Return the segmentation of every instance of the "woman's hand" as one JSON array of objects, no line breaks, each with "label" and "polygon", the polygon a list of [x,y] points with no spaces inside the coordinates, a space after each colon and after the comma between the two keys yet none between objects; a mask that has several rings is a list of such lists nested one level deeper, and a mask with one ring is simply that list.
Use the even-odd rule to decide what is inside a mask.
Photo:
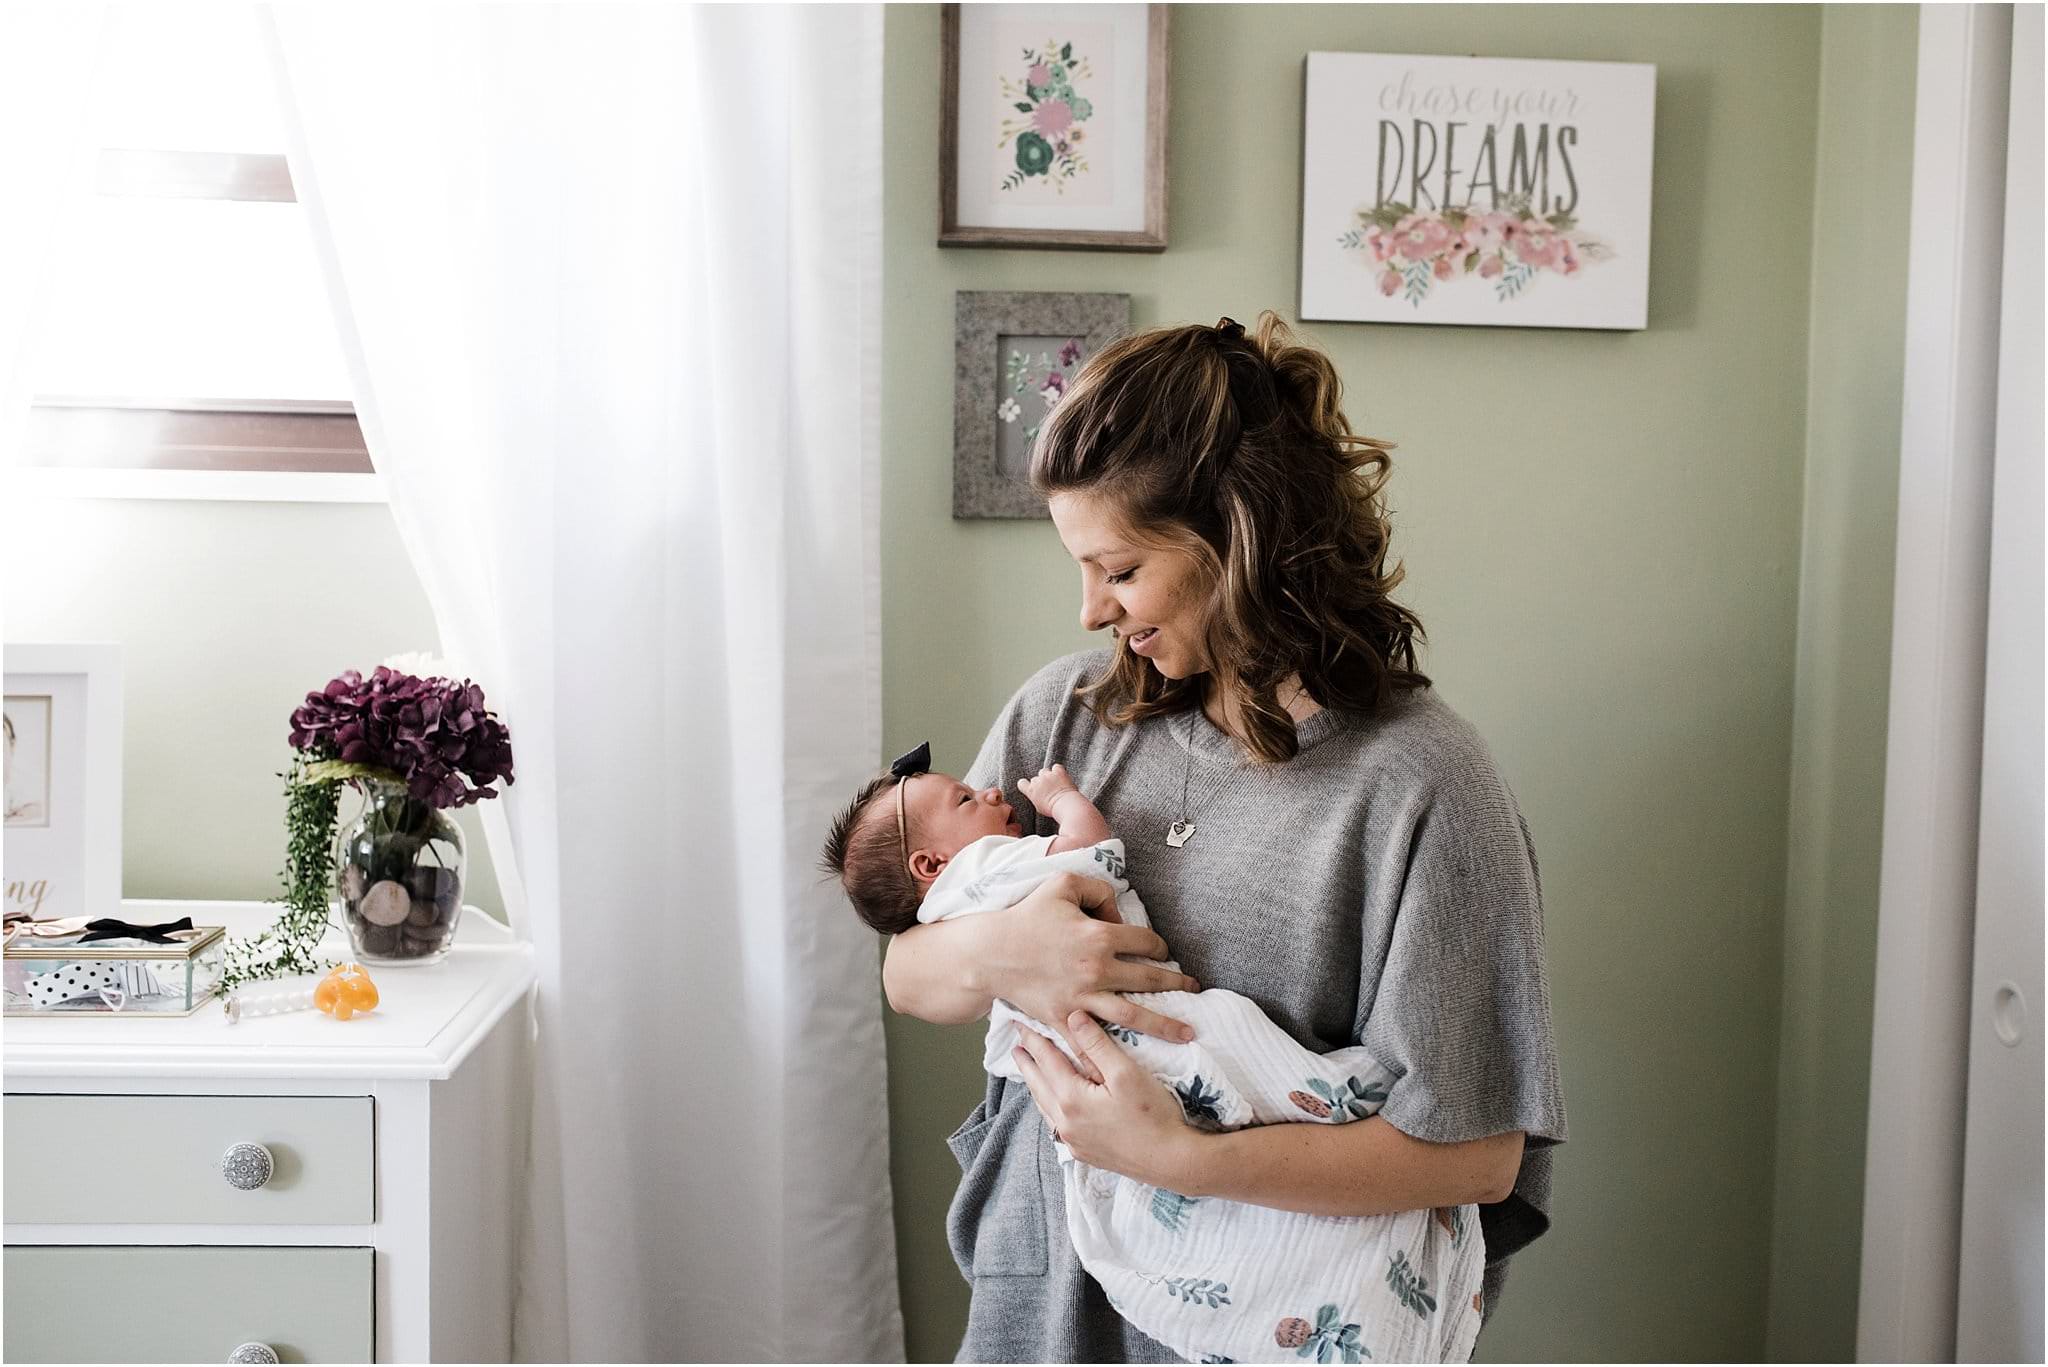
[{"label": "woman's hand", "polygon": [[[1162,938],[1149,929],[1123,925],[1117,918],[1114,892],[1109,884],[1071,872],[1048,879],[1013,907],[986,915],[986,919],[1005,918],[1006,931],[991,944],[982,971],[992,996],[1002,997],[1023,1013],[1055,1027],[1078,1011],[1162,1039],[1184,1041],[1194,1038],[1191,1028],[1118,995],[1127,992],[1199,991],[1199,984],[1192,978],[1158,964],[1133,962],[1118,955],[1165,960],[1169,952]],[[1079,1040],[1068,1036],[1080,1054]]]},{"label": "woman's hand", "polygon": [[1086,1013],[1078,1010],[1064,1020],[1065,1033],[1100,1080],[1084,1077],[1052,1043],[1031,1030],[1022,1032],[1023,1045],[1012,1054],[1039,1109],[1054,1132],[1082,1162],[1172,1190],[1192,1165],[1189,1147],[1201,1139],[1184,1121],[1180,1105],[1166,1086],[1138,1064]]}]

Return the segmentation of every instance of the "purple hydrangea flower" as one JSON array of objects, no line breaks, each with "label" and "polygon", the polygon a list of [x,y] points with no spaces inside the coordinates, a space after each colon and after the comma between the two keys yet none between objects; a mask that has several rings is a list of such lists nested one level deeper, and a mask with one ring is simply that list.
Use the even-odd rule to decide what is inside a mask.
[{"label": "purple hydrangea flower", "polygon": [[403,778],[410,796],[440,808],[459,807],[499,795],[489,784],[513,782],[513,760],[507,727],[486,707],[483,690],[472,682],[421,678],[379,666],[367,681],[355,670],[347,671],[307,698],[291,717],[290,744],[312,756],[387,769]]}]

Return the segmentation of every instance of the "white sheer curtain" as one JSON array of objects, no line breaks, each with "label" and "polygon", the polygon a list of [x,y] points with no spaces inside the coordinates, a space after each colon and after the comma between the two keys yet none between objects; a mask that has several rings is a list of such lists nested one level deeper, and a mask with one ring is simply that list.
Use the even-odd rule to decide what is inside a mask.
[{"label": "white sheer curtain", "polygon": [[0,472],[6,469],[24,430],[33,394],[23,344],[39,304],[38,287],[46,275],[52,233],[60,231],[65,205],[88,189],[96,166],[84,116],[99,58],[106,6],[81,0],[18,0],[0,7],[0,177],[4,177],[6,211],[0,214]]},{"label": "white sheer curtain", "polygon": [[[341,319],[368,442],[452,656],[467,662],[512,727],[517,772],[491,846],[542,972],[530,1202],[515,1348],[525,1360],[902,1360],[888,1168],[884,1065],[874,941],[812,870],[826,817],[879,754],[878,442],[881,18],[879,6],[488,5],[279,3],[273,23],[297,183]],[[346,576],[348,548],[320,547],[332,574]]]}]

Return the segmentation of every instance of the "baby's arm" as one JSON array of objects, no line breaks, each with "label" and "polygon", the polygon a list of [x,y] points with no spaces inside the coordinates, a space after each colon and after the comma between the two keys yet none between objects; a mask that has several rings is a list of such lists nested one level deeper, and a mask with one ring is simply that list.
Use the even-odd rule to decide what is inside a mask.
[{"label": "baby's arm", "polygon": [[1089,847],[1112,836],[1107,822],[1092,802],[1076,788],[1063,765],[1055,764],[1041,770],[1037,776],[1020,780],[1019,788],[1037,811],[1051,817],[1061,829],[1047,852],[1056,853]]}]

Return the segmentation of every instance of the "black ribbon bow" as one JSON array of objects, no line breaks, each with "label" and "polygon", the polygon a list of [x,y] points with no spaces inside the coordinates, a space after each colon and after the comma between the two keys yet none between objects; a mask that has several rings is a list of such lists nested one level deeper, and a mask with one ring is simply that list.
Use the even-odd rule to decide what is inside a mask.
[{"label": "black ribbon bow", "polygon": [[194,929],[191,919],[187,916],[176,921],[149,926],[137,926],[115,918],[102,918],[87,923],[86,932],[77,943],[82,943],[115,938],[133,938],[153,943],[176,944],[170,933]]},{"label": "black ribbon bow", "polygon": [[900,780],[913,776],[929,772],[931,760],[930,745],[927,741],[893,761],[890,769],[891,775]]}]

